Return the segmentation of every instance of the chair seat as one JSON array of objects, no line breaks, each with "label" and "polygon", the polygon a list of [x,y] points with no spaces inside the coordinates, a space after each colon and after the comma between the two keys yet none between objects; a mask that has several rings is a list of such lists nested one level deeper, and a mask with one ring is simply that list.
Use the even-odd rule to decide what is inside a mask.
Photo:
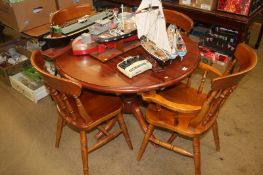
[{"label": "chair seat", "polygon": [[[83,129],[91,129],[101,123],[102,123],[115,116],[121,111],[122,104],[120,98],[116,96],[106,95],[102,95],[98,93],[86,91],[83,91],[81,97],[80,95],[80,99],[87,113],[91,119],[91,120],[92,121],[87,124],[86,125],[84,121],[78,120],[72,122],[73,126],[77,126],[82,128]],[[75,114],[78,115],[77,119],[81,119],[80,115],[78,111],[78,107],[77,106],[74,98],[70,98],[69,101],[72,107]],[[64,118],[67,120],[67,117]]]},{"label": "chair seat", "polygon": [[[157,111],[156,105],[152,104],[150,104],[147,108],[146,114],[146,118],[149,123],[160,127],[166,128],[190,137],[200,134],[202,132],[204,128],[200,128],[196,127],[195,129],[191,128],[188,127],[189,123],[198,113],[193,113],[189,114],[185,113],[181,113],[175,112],[161,106],[161,110]],[[207,97],[207,95],[203,93],[198,93],[196,89],[189,87],[185,84],[181,83],[176,86],[159,93],[158,94],[162,96],[168,100],[176,103],[193,105],[196,106],[202,106],[205,101]]]},{"label": "chair seat", "polygon": [[162,96],[168,100],[172,102],[183,104],[186,104],[196,106],[202,106],[207,97],[207,95],[203,93],[198,93],[197,90],[191,87],[189,87],[185,84],[183,83],[179,83],[179,84],[171,88],[165,90],[159,93],[158,94]]},{"label": "chair seat", "polygon": [[190,113],[192,114],[184,114],[175,112],[162,107],[160,108],[162,109],[158,110],[157,109],[155,104],[151,104],[147,107],[146,114],[146,119],[150,124],[163,128],[165,128],[186,136],[193,137],[198,134],[202,133],[204,128],[200,128],[196,127],[197,128],[192,128],[188,127],[191,120],[195,117],[196,117],[197,112],[196,114]]}]

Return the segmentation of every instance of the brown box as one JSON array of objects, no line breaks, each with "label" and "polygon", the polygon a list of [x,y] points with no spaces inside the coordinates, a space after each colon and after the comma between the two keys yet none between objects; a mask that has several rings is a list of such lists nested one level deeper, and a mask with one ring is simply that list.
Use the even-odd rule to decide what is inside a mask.
[{"label": "brown box", "polygon": [[10,76],[16,74],[20,72],[21,72],[22,68],[32,65],[30,63],[31,52],[25,49],[20,46],[12,45],[10,45],[3,48],[0,48],[0,53],[1,53],[12,47],[15,48],[16,48],[17,51],[23,55],[25,55],[28,59],[24,61],[18,63],[14,65],[4,64],[0,64],[0,80],[4,81],[6,84],[10,85],[9,75]]},{"label": "brown box", "polygon": [[91,5],[92,8],[93,6],[93,0],[56,0],[57,9],[63,9],[68,7],[77,5],[81,4],[85,4],[86,3]]},{"label": "brown box", "polygon": [[208,10],[210,11],[215,9],[217,4],[217,0],[179,0],[179,4],[182,5],[190,6],[196,8],[202,9],[204,10]]},{"label": "brown box", "polygon": [[6,25],[20,32],[23,31],[30,29],[49,23],[50,17],[50,13],[56,11],[56,5],[54,0],[25,0],[20,2],[14,3],[7,3],[3,1],[0,1],[0,21]]},{"label": "brown box", "polygon": [[218,0],[196,0],[196,7],[202,9],[211,11],[212,10],[216,9],[217,1]]}]

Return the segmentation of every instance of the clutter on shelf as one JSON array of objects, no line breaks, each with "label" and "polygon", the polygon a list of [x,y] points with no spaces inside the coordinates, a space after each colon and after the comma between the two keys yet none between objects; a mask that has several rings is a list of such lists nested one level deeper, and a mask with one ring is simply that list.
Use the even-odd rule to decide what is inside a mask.
[{"label": "clutter on shelf", "polygon": [[212,65],[216,63],[217,64],[222,65],[220,66],[225,66],[231,59],[231,57],[227,55],[222,54],[215,51],[206,47],[200,46],[199,47],[200,51],[200,55],[202,62],[206,63],[207,64]]},{"label": "clutter on shelf", "polygon": [[190,37],[192,38],[194,37],[196,41],[197,39],[198,43],[202,37],[203,38],[208,32],[209,34],[210,28],[211,30],[211,25],[199,22],[198,23],[197,21],[192,29],[191,34],[190,32]]},{"label": "clutter on shelf", "polygon": [[14,65],[20,62],[24,61],[28,59],[25,55],[20,54],[16,49],[17,48],[9,48],[8,50],[1,53],[0,54],[0,65],[3,64],[9,64]]},{"label": "clutter on shelf", "polygon": [[210,30],[209,32],[208,32],[201,38],[199,43],[200,55],[202,62],[206,63],[206,64],[219,66],[223,73],[226,68],[228,64],[231,60],[235,50],[237,44],[237,40],[238,32],[233,30],[218,26],[213,26]]},{"label": "clutter on shelf", "polygon": [[233,55],[235,48],[237,44],[237,40],[238,32],[234,30],[233,30],[218,26],[215,26],[211,28],[210,32],[205,35],[201,40],[199,44],[201,46],[203,46],[211,49],[222,54],[228,55],[231,56]]},{"label": "clutter on shelf", "polygon": [[44,45],[46,44],[45,41],[43,41],[35,39],[27,39],[25,42],[25,48],[30,51],[33,52],[31,51],[37,50],[41,50]]},{"label": "clutter on shelf", "polygon": [[27,58],[30,58],[31,54],[31,52],[20,46],[18,41],[11,41],[13,42],[9,42],[9,44],[0,46],[0,80],[4,81],[6,84],[10,85],[9,76],[13,75],[19,72],[24,68],[30,66],[30,60]]}]

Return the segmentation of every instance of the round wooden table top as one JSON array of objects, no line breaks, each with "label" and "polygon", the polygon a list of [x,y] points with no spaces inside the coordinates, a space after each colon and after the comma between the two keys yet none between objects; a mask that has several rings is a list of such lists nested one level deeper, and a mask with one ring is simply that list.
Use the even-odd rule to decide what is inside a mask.
[{"label": "round wooden table top", "polygon": [[145,92],[160,89],[165,87],[170,86],[184,79],[196,69],[200,60],[199,55],[199,50],[197,44],[187,37],[183,37],[187,48],[187,54],[182,61],[178,59],[172,61],[170,65],[169,62],[161,71],[157,71],[149,70],[136,76],[132,78],[128,78],[117,69],[117,64],[122,61],[124,57],[136,55],[144,55],[149,57],[142,47],[138,47],[123,54],[106,62],[102,62],[88,55],[78,56],[72,55],[72,51],[69,51],[64,54],[56,59],[55,63],[60,73],[69,78],[72,78],[80,82],[84,87],[97,91],[105,92],[110,93],[127,94],[132,93]]}]

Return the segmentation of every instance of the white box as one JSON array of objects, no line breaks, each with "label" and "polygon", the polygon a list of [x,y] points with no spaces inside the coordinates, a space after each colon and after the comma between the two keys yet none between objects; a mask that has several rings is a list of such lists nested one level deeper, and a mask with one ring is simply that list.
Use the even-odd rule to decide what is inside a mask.
[{"label": "white box", "polygon": [[26,79],[26,76],[21,73],[19,73],[9,77],[10,79],[11,86],[19,92],[23,94],[29,99],[34,102],[37,103],[38,101],[39,100],[43,98],[49,94],[48,91],[44,85],[34,90],[24,84],[20,81],[19,81],[20,79],[25,77]]}]

